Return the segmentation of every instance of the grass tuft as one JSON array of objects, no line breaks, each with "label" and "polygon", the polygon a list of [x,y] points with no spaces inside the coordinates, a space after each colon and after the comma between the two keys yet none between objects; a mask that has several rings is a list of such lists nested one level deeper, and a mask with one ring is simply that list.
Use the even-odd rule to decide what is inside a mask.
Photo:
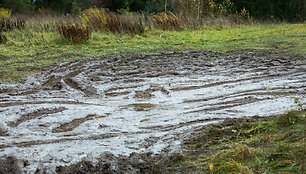
[{"label": "grass tuft", "polygon": [[299,111],[291,111],[285,114],[279,115],[278,120],[277,120],[279,125],[282,126],[286,126],[293,125],[297,122],[301,121],[303,116],[301,115]]},{"label": "grass tuft", "polygon": [[78,43],[87,41],[90,39],[91,35],[91,29],[85,24],[81,22],[75,21],[65,21],[67,22],[63,22],[59,25],[58,30],[59,34],[63,36],[65,38],[74,43]]},{"label": "grass tuft", "polygon": [[170,12],[169,13],[161,12],[162,13],[154,14],[152,15],[153,21],[156,23],[157,27],[158,28],[164,30],[177,30],[177,31],[182,29],[179,21],[175,14],[174,14]]},{"label": "grass tuft", "polygon": [[[305,134],[304,136],[306,121],[305,114],[305,110],[301,111],[291,111],[276,117],[258,118],[241,118],[215,125],[211,125],[203,131],[199,132],[196,136],[186,141],[185,146],[184,158],[178,158],[176,163],[169,168],[181,169],[187,169],[186,173],[243,173],[247,174],[258,173],[301,173],[305,168],[305,156],[306,152],[305,147]],[[213,164],[214,168],[211,172],[209,169],[210,164]],[[242,135],[241,132],[248,132],[249,134]],[[289,120],[293,117],[294,121]]]}]

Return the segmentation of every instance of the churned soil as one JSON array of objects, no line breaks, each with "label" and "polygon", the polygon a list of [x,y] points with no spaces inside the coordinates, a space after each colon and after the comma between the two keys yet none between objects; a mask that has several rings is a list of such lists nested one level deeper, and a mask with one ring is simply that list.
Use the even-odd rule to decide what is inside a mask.
[{"label": "churned soil", "polygon": [[246,50],[239,52],[218,53],[214,52],[198,52],[168,53],[157,55],[118,57],[95,57],[64,63],[45,72],[25,77],[25,84],[0,84],[0,156],[2,156],[0,171],[12,171],[24,173],[124,173],[128,171],[132,173],[157,173],[165,171],[161,166],[176,158],[174,154],[179,153],[182,141],[192,136],[194,131],[199,130],[210,124],[244,116],[258,118],[265,116],[278,114],[296,107],[293,101],[294,97],[299,97],[303,106],[305,97],[306,61],[305,56],[267,56],[254,50]]}]

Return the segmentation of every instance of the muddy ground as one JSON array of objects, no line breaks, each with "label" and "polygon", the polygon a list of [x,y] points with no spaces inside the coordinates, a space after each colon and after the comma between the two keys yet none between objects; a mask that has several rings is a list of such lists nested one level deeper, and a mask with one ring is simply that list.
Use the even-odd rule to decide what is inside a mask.
[{"label": "muddy ground", "polygon": [[180,152],[181,142],[203,126],[230,118],[274,115],[296,107],[293,101],[297,96],[305,106],[306,72],[306,61],[305,56],[266,56],[253,50],[247,50],[242,52],[229,52],[224,54],[213,52],[198,52],[170,53],[158,55],[119,57],[96,57],[65,63],[47,72],[28,76],[24,84],[0,84],[0,154],[1,158],[0,167],[5,174],[10,171],[17,173],[65,173],[74,172],[86,173],[90,172],[111,173],[152,173],[161,172],[160,166],[172,160],[169,156]]}]

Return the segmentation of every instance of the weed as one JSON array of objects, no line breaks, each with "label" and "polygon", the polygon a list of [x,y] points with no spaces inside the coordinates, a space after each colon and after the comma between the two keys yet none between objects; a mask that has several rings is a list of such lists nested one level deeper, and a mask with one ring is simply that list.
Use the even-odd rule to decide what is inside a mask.
[{"label": "weed", "polygon": [[137,34],[144,33],[144,27],[142,22],[140,18],[135,18],[134,19],[132,15],[119,15],[116,13],[107,11],[103,9],[91,8],[82,12],[80,18],[92,28],[97,31],[106,31],[114,33],[121,33],[123,32],[131,34]]},{"label": "weed", "polygon": [[91,35],[91,29],[85,24],[81,22],[75,21],[68,21],[61,23],[58,28],[58,32],[65,38],[73,42],[74,43],[84,42],[89,40]]},{"label": "weed", "polygon": [[88,23],[86,24],[92,28],[92,29],[97,30],[105,30],[107,19],[106,15],[106,11],[103,9],[94,8],[91,8],[87,9],[82,12],[80,17],[84,23]]},{"label": "weed", "polygon": [[215,170],[217,171],[215,172],[222,173],[235,173],[239,174],[237,173],[244,174],[253,174],[253,172],[246,166],[245,166],[238,162],[234,160],[232,160],[223,164]]},{"label": "weed", "polygon": [[[247,119],[241,126],[241,120],[230,122],[233,123],[230,127],[227,122],[211,126],[196,136],[186,141],[184,148],[185,150],[184,159],[177,159],[178,161],[169,168],[176,167],[176,172],[181,169],[185,169],[185,173],[241,173],[249,174],[256,173],[301,173],[304,164],[305,152],[305,140],[304,135],[305,117],[303,117],[304,111],[292,111],[277,117]],[[237,139],[233,138],[236,134],[229,135],[227,130],[233,130],[234,128],[238,132],[250,132],[250,136],[244,136]],[[279,119],[286,117],[284,125],[279,123]],[[288,118],[299,118],[292,122],[288,122]],[[221,131],[215,128],[226,126],[226,128]],[[218,140],[217,142],[214,135],[218,133]],[[213,163],[213,170],[209,167]],[[196,144],[201,144],[201,146],[196,146]],[[255,142],[262,142],[260,143],[253,143]]]},{"label": "weed", "polygon": [[154,14],[152,15],[153,21],[157,24],[158,28],[162,29],[163,30],[181,30],[181,25],[178,19],[173,13],[169,12],[170,13],[160,12],[162,13]]},{"label": "weed", "polygon": [[286,126],[295,124],[296,123],[302,119],[301,112],[299,111],[291,111],[288,113],[279,115],[278,120],[278,124],[282,126]]},{"label": "weed", "polygon": [[25,20],[23,18],[19,17],[9,17],[11,18],[7,18],[0,20],[0,31],[7,32],[5,31],[10,31],[16,29],[20,30],[20,31],[25,28]]},{"label": "weed", "polygon": [[132,20],[132,18],[128,16],[121,16],[121,25],[122,29],[121,30],[127,33],[134,34],[141,34],[145,32],[145,30],[144,26],[140,17],[139,16],[138,20],[136,19]]},{"label": "weed", "polygon": [[294,102],[298,107],[300,111],[303,111],[303,109],[304,111],[303,106],[299,98],[297,97],[294,98]]}]

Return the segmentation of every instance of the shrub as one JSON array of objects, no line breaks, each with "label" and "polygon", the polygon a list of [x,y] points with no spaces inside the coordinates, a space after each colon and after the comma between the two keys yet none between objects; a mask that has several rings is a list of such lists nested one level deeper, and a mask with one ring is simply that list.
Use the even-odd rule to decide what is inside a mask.
[{"label": "shrub", "polygon": [[123,31],[127,33],[134,34],[140,34],[145,32],[145,29],[142,21],[140,17],[138,19],[130,17],[131,16],[121,16],[121,19],[120,19],[122,26],[121,24],[122,30]]},{"label": "shrub", "polygon": [[152,18],[153,20],[157,25],[160,29],[165,30],[179,30],[181,29],[181,25],[177,17],[172,13],[171,12],[167,14],[168,13],[163,12],[161,13],[160,13],[152,15]]},{"label": "shrub", "polygon": [[119,32],[121,32],[122,28],[122,26],[120,18],[116,13],[110,12],[109,12],[106,17],[106,24],[105,26],[107,31],[114,32],[114,33]]},{"label": "shrub", "polygon": [[82,22],[76,21],[68,21],[64,22],[63,21],[60,25],[59,23],[58,31],[60,35],[74,43],[84,42],[90,39],[91,34],[91,30],[90,27]]},{"label": "shrub", "polygon": [[95,8],[91,8],[84,10],[81,14],[80,18],[81,18],[83,22],[90,26],[92,29],[99,30],[103,30],[105,29],[106,21],[106,14],[105,10],[101,9],[102,10]]},{"label": "shrub", "polygon": [[10,31],[16,29],[21,30],[25,28],[25,20],[22,18],[21,17],[15,18],[9,17],[11,18],[2,19],[0,22],[0,31],[5,31],[3,32]]},{"label": "shrub", "polygon": [[84,11],[83,11],[80,17],[82,21],[89,25],[92,29],[102,31],[106,31],[115,33],[119,33],[124,32],[133,34],[138,33],[143,33],[144,31],[144,27],[140,18],[133,17],[132,15],[120,15],[116,13],[107,11],[103,9],[91,8]]},{"label": "shrub", "polygon": [[4,8],[0,8],[0,19],[2,19],[9,18],[11,15],[11,10]]}]

